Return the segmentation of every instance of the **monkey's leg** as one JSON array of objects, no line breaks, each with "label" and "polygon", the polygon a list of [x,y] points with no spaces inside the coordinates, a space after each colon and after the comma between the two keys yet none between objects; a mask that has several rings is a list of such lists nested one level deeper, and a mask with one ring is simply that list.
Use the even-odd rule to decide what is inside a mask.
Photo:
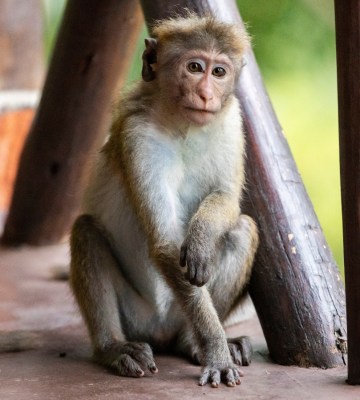
[{"label": "monkey's leg", "polygon": [[175,296],[184,313],[189,327],[194,337],[199,349],[200,361],[203,368],[199,383],[200,385],[204,385],[209,382],[213,387],[218,387],[221,381],[230,386],[235,386],[240,383],[241,372],[234,363],[231,356],[227,342],[226,336],[216,311],[213,305],[211,297],[206,286],[198,287],[192,284],[184,278],[183,272],[176,259],[164,255],[164,247],[161,247],[162,257],[158,264],[167,282],[172,289]]},{"label": "monkey's leg", "polygon": [[[224,235],[215,265],[211,275],[212,277],[207,285],[213,302],[221,322],[225,320],[234,309],[238,307],[245,295],[245,289],[249,279],[254,258],[258,243],[258,237],[256,223],[249,217],[241,214],[235,227]],[[250,365],[252,350],[250,341],[248,337],[244,336],[238,338],[228,339],[228,345],[231,356],[235,364],[240,365]],[[193,335],[191,331],[185,328],[183,332],[179,335],[178,348],[179,352],[191,357],[195,362],[201,362],[198,345],[193,339]]]},{"label": "monkey's leg", "polygon": [[207,285],[220,319],[223,323],[239,306],[246,295],[246,290],[250,277],[255,255],[258,245],[258,233],[256,224],[251,217],[242,214],[239,217],[235,227],[225,234],[220,244],[220,250],[210,280]]},{"label": "monkey's leg", "polygon": [[175,349],[175,352],[186,357],[190,359],[194,364],[199,365],[201,364],[200,355],[200,350],[197,344],[191,328],[192,327],[187,325],[183,327],[178,336]]},{"label": "monkey's leg", "polygon": [[106,235],[101,227],[91,215],[82,215],[75,222],[71,236],[71,259],[70,282],[88,328],[94,349],[94,356],[96,361],[121,375],[126,376],[138,377],[143,376],[146,368],[155,373],[157,369],[150,346],[146,343],[127,342],[123,333],[120,322],[118,301],[115,289],[116,284],[116,291],[129,288],[121,274],[120,267],[112,254]]},{"label": "monkey's leg", "polygon": [[[249,336],[242,336],[234,338],[228,338],[227,341],[230,353],[233,361],[236,365],[243,366],[249,366],[251,362],[253,352],[251,342]],[[192,333],[189,328],[184,328],[180,333],[176,345],[176,352],[187,357],[195,364],[200,365],[202,362],[200,358],[200,349],[196,342]]]},{"label": "monkey's leg", "polygon": [[[258,244],[258,234],[257,227],[253,219],[245,215],[240,215],[235,227],[225,235],[217,271],[209,283],[209,290],[220,319],[222,323],[241,306],[242,301],[246,295],[246,289],[251,273],[253,263]],[[249,337],[245,336],[228,339],[228,344],[231,355],[235,364],[246,366],[251,363],[252,351],[252,347]]]}]

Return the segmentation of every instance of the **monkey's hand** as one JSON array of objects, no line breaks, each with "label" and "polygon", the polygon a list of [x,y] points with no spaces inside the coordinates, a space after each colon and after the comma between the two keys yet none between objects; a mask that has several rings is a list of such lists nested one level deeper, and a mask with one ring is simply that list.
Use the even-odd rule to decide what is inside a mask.
[{"label": "monkey's hand", "polygon": [[210,277],[211,266],[213,265],[215,254],[215,246],[212,240],[209,240],[206,235],[202,235],[197,232],[188,234],[181,247],[180,256],[180,265],[185,272],[184,276],[190,283],[199,287],[207,283]]},{"label": "monkey's hand", "polygon": [[115,342],[103,350],[99,350],[95,351],[94,357],[97,362],[112,370],[116,373],[122,376],[133,377],[142,377],[144,374],[146,369],[153,373],[157,373],[158,370],[155,364],[151,348],[147,343],[131,342]]}]

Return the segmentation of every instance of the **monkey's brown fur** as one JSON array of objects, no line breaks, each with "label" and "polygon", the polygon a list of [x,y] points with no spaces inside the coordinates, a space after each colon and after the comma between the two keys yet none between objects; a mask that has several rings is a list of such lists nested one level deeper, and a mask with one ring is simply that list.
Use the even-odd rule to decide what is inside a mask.
[{"label": "monkey's brown fur", "polygon": [[84,203],[84,214],[75,221],[71,236],[71,264],[70,281],[91,336],[97,361],[124,376],[142,376],[145,370],[157,371],[150,346],[179,351],[200,362],[203,368],[199,383],[217,387],[221,380],[229,386],[239,385],[241,372],[237,365],[248,365],[250,361],[250,345],[246,337],[227,341],[222,325],[244,296],[258,242],[256,225],[250,217],[241,214],[239,203],[244,185],[244,144],[238,103],[232,91],[240,72],[243,52],[248,45],[248,35],[237,27],[219,22],[213,18],[190,15],[186,18],[176,18],[159,23],[154,29],[155,39],[148,39],[143,57],[143,81],[121,98],[116,109],[109,139],[100,153]]}]

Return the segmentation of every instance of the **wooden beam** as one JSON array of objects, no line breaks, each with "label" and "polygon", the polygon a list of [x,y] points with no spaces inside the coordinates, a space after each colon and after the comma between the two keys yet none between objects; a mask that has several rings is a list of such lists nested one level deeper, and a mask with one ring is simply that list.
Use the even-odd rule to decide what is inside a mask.
[{"label": "wooden beam", "polygon": [[348,384],[360,384],[360,320],[359,316],[360,302],[360,83],[360,0],[335,0],[336,33],[338,80],[340,159],[343,224],[344,255],[346,290],[348,329]]},{"label": "wooden beam", "polygon": [[42,15],[42,10],[40,0],[0,0],[0,47],[1,51],[0,66],[0,90],[11,90],[38,89],[42,86],[45,70],[43,48]]},{"label": "wooden beam", "polygon": [[59,241],[69,229],[74,218],[78,211],[85,181],[88,174],[87,161],[95,152],[106,133],[114,91],[126,75],[140,29],[143,21],[139,4],[136,0],[69,0],[65,12],[37,113],[21,157],[13,198],[2,240],[4,244],[13,245],[25,243],[34,244],[47,244]]},{"label": "wooden beam", "polygon": [[[251,49],[246,55],[246,63],[236,89],[243,111],[244,120],[247,133],[248,200],[244,207],[257,221],[260,231],[260,244],[251,284],[251,293],[267,342],[271,358],[281,364],[293,364],[301,366],[315,366],[326,368],[343,364],[344,351],[346,346],[346,330],[344,289],[334,260],[326,242],[310,201],[304,187],[287,143],[264,87],[261,76]],[[145,19],[150,27],[153,21],[182,11],[186,7],[201,14],[210,13],[222,20],[242,24],[235,2],[231,0],[209,0],[205,1],[177,0],[168,1],[142,0]]]}]

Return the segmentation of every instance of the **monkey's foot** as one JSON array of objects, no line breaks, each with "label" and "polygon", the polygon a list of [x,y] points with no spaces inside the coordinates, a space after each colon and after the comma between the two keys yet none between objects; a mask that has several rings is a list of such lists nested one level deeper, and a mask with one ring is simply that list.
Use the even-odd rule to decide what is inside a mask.
[{"label": "monkey's foot", "polygon": [[203,386],[209,382],[213,388],[217,388],[222,381],[225,384],[230,387],[234,387],[242,382],[239,378],[243,376],[243,372],[234,365],[230,365],[225,367],[203,367],[202,374],[199,381],[199,385]]},{"label": "monkey's foot", "polygon": [[227,339],[228,343],[229,350],[232,357],[234,363],[241,366],[249,366],[251,362],[253,352],[252,347],[249,336],[242,336],[240,337]]},{"label": "monkey's foot", "polygon": [[109,368],[116,373],[122,376],[133,377],[142,377],[145,373],[146,368],[153,373],[157,373],[158,370],[154,361],[152,350],[150,346],[146,343],[130,342],[115,342],[104,350],[99,350],[95,351],[94,356],[95,360],[101,364]]}]

